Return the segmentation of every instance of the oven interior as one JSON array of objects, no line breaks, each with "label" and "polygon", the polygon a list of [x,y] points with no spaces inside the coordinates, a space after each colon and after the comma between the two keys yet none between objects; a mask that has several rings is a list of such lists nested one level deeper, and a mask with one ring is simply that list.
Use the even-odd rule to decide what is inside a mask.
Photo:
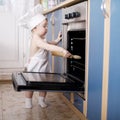
[{"label": "oven interior", "polygon": [[84,82],[85,80],[85,30],[80,30],[78,31],[68,31],[67,36],[68,43],[67,46],[68,51],[69,51],[73,54],[75,54],[81,56],[81,59],[67,59],[67,74],[71,75],[78,79],[80,81]]}]

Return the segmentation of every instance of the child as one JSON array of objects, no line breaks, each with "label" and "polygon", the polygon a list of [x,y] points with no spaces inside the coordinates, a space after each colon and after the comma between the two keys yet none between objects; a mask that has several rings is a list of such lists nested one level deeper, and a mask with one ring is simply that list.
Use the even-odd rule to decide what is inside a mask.
[{"label": "child", "polygon": [[[42,10],[41,5],[39,4],[32,9],[20,19],[20,24],[21,22],[23,26],[26,27],[31,30],[32,34],[32,37],[30,49],[30,58],[27,67],[27,71],[34,72],[50,72],[48,62],[48,51],[55,51],[63,54],[63,57],[67,57],[66,58],[71,56],[71,53],[70,53],[62,47],[56,46],[59,42],[61,39],[61,35],[59,32],[57,39],[55,41],[47,42],[45,38],[47,31],[48,22],[45,16],[41,14]],[[32,108],[32,101],[33,91],[29,91],[25,92],[25,108]],[[42,91],[43,92],[39,92],[39,105],[43,108],[47,107],[47,104],[45,102],[45,98],[47,93]]]}]

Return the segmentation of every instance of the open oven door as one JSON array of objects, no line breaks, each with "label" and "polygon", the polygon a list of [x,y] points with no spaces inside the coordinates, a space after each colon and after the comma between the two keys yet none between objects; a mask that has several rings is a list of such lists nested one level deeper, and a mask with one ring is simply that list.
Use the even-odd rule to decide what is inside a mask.
[{"label": "open oven door", "polygon": [[29,91],[27,90],[34,91],[79,91],[83,92],[84,90],[84,83],[83,85],[82,81],[78,81],[77,79],[70,77],[68,77],[68,75],[56,73],[46,73],[38,72],[40,73],[36,72],[17,72],[12,74],[12,80],[14,88],[17,91]]}]

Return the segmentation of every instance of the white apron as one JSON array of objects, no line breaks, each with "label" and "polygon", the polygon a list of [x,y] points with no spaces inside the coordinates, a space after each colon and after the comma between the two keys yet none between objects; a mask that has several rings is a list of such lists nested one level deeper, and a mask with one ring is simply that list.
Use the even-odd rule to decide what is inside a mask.
[{"label": "white apron", "polygon": [[27,66],[27,71],[30,72],[50,72],[50,69],[48,63],[48,51],[44,50],[45,49],[40,49],[40,51],[39,49],[37,53],[35,53],[35,54],[31,59],[30,57],[30,61]]}]

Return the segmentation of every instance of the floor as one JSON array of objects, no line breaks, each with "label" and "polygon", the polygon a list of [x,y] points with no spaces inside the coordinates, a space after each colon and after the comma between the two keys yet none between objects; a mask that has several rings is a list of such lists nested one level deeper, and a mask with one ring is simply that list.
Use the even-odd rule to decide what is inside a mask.
[{"label": "floor", "polygon": [[18,92],[14,91],[12,84],[0,84],[0,120],[80,120],[74,112],[62,101],[58,95],[58,93],[53,92],[48,92],[47,96],[46,101],[48,105],[48,107],[43,109],[38,104],[37,97],[38,99],[38,93],[36,92],[34,93],[33,100],[33,108],[31,109],[25,109],[24,106],[24,92]]}]

